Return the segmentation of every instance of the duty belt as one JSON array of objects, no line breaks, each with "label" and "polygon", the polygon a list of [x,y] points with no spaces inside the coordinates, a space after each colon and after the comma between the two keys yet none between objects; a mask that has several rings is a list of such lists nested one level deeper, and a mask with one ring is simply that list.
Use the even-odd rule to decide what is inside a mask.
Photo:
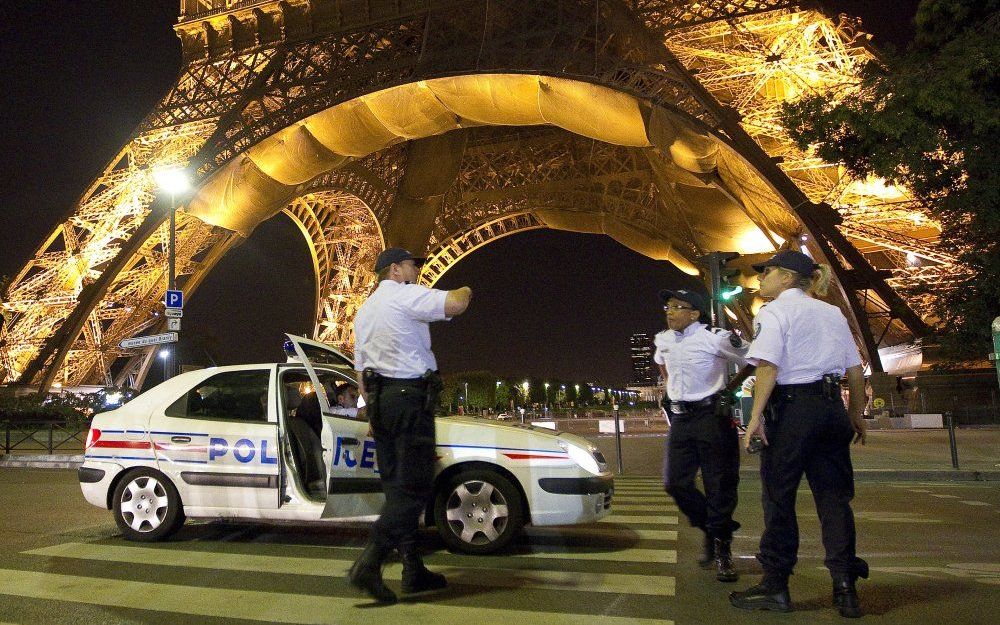
[{"label": "duty belt", "polygon": [[702,399],[693,401],[669,401],[669,411],[673,414],[685,414],[694,409],[712,406],[716,400],[717,394],[714,394]]},{"label": "duty belt", "polygon": [[822,396],[828,399],[835,399],[840,396],[840,385],[841,377],[836,374],[825,374],[823,378],[810,383],[790,384],[776,384],[774,392],[771,396],[778,397],[782,397],[789,400],[802,396]]}]

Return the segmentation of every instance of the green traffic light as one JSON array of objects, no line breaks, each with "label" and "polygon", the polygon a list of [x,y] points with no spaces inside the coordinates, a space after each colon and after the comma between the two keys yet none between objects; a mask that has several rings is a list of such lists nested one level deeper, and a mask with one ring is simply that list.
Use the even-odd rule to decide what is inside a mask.
[{"label": "green traffic light", "polygon": [[730,288],[721,291],[720,296],[723,301],[728,301],[732,299],[743,291],[742,286],[734,286]]}]

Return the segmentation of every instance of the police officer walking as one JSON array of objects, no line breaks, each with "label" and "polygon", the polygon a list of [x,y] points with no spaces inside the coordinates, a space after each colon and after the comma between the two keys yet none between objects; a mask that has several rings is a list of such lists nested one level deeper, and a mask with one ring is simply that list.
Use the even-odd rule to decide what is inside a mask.
[{"label": "police officer walking", "polygon": [[[744,591],[730,594],[734,607],[788,612],[791,608],[788,580],[796,563],[799,539],[795,508],[796,494],[803,472],[812,490],[821,526],[826,565],[833,579],[833,603],[842,617],[862,616],[854,581],[868,576],[868,564],[856,556],[854,516],[850,504],[854,491],[850,441],[865,443],[865,428],[862,413],[865,403],[864,379],[860,358],[847,321],[838,308],[809,295],[825,296],[830,280],[830,266],[817,264],[807,255],[787,249],[754,268],[760,273],[760,295],[772,300],[755,319],[755,338],[746,359],[757,366],[752,414],[743,443],[749,448],[756,437],[762,445],[761,472],[765,527],[757,556],[765,572],[762,582]],[[840,381],[846,370],[850,395],[850,410],[845,409],[840,392]]]},{"label": "police officer walking", "polygon": [[416,284],[424,260],[401,248],[388,248],[378,256],[375,267],[379,282],[377,288],[358,310],[355,319],[355,355],[359,386],[366,403],[375,442],[381,482],[386,499],[367,546],[349,572],[350,582],[383,604],[396,602],[396,594],[382,582],[382,563],[397,548],[403,563],[402,588],[406,594],[446,587],[445,577],[425,569],[418,548],[418,523],[431,495],[436,460],[434,410],[442,387],[431,345],[429,322],[449,319],[464,312],[471,300],[471,289],[465,287],[450,291],[432,289]]},{"label": "police officer walking", "polygon": [[[654,359],[666,381],[665,407],[669,412],[671,427],[665,450],[664,477],[665,488],[694,527],[704,531],[704,553],[699,563],[708,567],[715,561],[718,581],[731,582],[738,580],[731,556],[732,534],[740,525],[731,518],[737,503],[737,489],[739,477],[739,447],[737,430],[730,417],[719,413],[718,406],[726,380],[727,360],[743,364],[747,347],[737,335],[717,328],[710,328],[699,320],[706,312],[706,303],[699,294],[686,290],[661,291],[668,328],[656,335]],[[695,485],[695,476],[700,467],[705,490],[702,494]]]}]

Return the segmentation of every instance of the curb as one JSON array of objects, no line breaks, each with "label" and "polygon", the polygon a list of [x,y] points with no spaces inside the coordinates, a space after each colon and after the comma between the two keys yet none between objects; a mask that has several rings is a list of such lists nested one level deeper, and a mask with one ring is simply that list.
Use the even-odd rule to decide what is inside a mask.
[{"label": "curb", "polygon": [[76,469],[80,467],[84,460],[83,455],[15,455],[8,454],[0,457],[0,468],[24,468],[47,469]]}]

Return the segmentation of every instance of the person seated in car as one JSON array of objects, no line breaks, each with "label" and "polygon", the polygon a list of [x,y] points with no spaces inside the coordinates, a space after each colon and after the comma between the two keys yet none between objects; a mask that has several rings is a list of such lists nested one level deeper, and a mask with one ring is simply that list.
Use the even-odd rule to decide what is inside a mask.
[{"label": "person seated in car", "polygon": [[332,413],[345,416],[352,418],[357,418],[359,410],[358,405],[358,394],[357,390],[353,385],[346,383],[342,383],[337,386],[335,390],[336,403],[332,407]]},{"label": "person seated in car", "polygon": [[[324,382],[327,397],[332,400],[331,413],[352,418],[358,418],[358,393],[356,388],[348,383],[342,383],[332,388],[331,382]],[[317,434],[321,436],[322,422],[318,399],[315,392],[311,392],[303,397],[301,402],[296,410],[296,416],[304,420]]]}]

